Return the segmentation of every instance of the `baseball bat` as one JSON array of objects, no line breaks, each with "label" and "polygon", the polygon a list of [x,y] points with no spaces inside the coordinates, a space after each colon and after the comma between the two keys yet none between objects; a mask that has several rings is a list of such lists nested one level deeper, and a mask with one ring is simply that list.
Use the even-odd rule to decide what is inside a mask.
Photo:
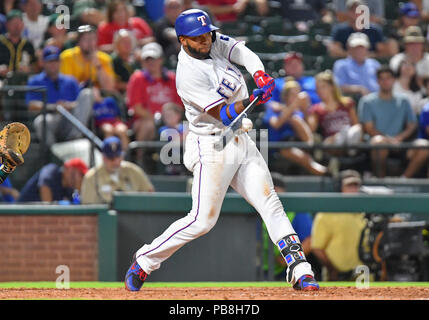
[{"label": "baseball bat", "polygon": [[56,110],[68,120],[80,131],[89,139],[101,150],[103,145],[103,141],[84,125],[72,114],[62,106],[60,105],[56,105]]},{"label": "baseball bat", "polygon": [[256,106],[256,102],[260,100],[260,96],[258,96],[239,114],[227,128],[220,136],[218,141],[216,141],[214,145],[215,149],[215,150],[219,151],[223,150],[228,143],[232,140],[236,131],[241,128],[243,118],[247,117],[247,114],[251,112],[254,108]]}]

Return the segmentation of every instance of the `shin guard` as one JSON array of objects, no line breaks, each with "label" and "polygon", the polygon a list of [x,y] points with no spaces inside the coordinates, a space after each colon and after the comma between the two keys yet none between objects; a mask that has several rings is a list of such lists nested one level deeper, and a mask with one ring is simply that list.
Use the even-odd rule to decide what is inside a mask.
[{"label": "shin guard", "polygon": [[287,266],[286,279],[288,283],[294,283],[293,274],[294,268],[299,264],[306,261],[302,246],[298,237],[297,234],[291,234],[278,241],[277,244],[278,248],[286,262]]}]

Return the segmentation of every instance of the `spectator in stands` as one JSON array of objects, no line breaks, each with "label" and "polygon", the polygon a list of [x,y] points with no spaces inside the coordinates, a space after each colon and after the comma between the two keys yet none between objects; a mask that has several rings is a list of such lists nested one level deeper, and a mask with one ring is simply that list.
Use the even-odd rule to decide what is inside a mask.
[{"label": "spectator in stands", "polygon": [[84,87],[95,85],[101,89],[113,91],[115,86],[114,77],[114,73],[112,65],[111,57],[107,54],[97,49],[97,35],[96,30],[93,26],[87,25],[83,25],[78,28],[78,41],[77,46],[63,51],[60,56],[60,71],[64,74],[74,76],[83,88]]},{"label": "spectator in stands", "polygon": [[36,50],[41,48],[44,34],[47,29],[49,21],[49,17],[42,15],[42,5],[41,0],[21,0],[22,7],[24,11],[23,17],[24,27],[25,25],[24,34],[26,37],[33,45]]},{"label": "spectator in stands", "polygon": [[[361,2],[369,8],[370,16],[370,22],[378,24],[383,24],[385,16],[385,0],[364,0]],[[343,22],[347,21],[348,17],[347,8],[347,0],[333,0],[332,3],[333,4],[332,8],[335,13],[337,22]]]},{"label": "spectator in stands", "polygon": [[[327,271],[327,279],[322,280],[335,281],[352,281],[355,275],[354,271],[357,266],[362,264],[359,257],[359,243],[361,234],[365,226],[365,218],[363,213],[330,213],[318,212],[313,221],[311,236],[311,248],[312,252]],[[361,182],[360,174],[356,171],[352,170],[346,170],[341,172],[341,192],[344,194],[356,194],[360,192]]]},{"label": "spectator in stands", "polygon": [[423,139],[429,140],[429,103],[428,101],[423,107],[419,117],[419,127],[418,138]]},{"label": "spectator in stands", "polygon": [[[394,25],[394,27],[389,30],[391,36],[395,38],[399,43],[405,35],[407,28],[411,26],[419,26],[420,22],[420,13],[418,8],[416,4],[412,2],[408,2],[406,3],[402,3],[399,8],[400,14],[398,19]],[[403,44],[400,43],[400,48],[402,52],[403,49]]]},{"label": "spectator in stands", "polygon": [[9,12],[10,11],[14,9],[19,10],[20,8],[20,0],[5,0],[0,3],[0,14],[6,16]]},{"label": "spectator in stands", "polygon": [[424,75],[428,73],[427,70],[429,70],[429,53],[425,52],[425,45],[426,41],[419,26],[411,26],[406,29],[405,35],[403,39],[404,47],[404,51],[397,54],[390,59],[389,65],[392,70],[396,73],[398,72],[400,63],[403,59],[407,58],[410,62],[414,64],[416,68],[417,78],[419,84],[421,87],[421,79]]},{"label": "spectator in stands", "polygon": [[153,192],[155,189],[147,176],[141,168],[134,164],[123,159],[123,152],[119,137],[112,136],[103,140],[102,152],[103,154],[103,164],[91,169],[84,177],[82,185],[82,195],[81,200],[83,204],[106,203],[111,203],[113,199],[113,192],[117,191],[130,192],[128,191],[143,192]]},{"label": "spectator in stands", "polygon": [[129,113],[133,116],[132,127],[135,132],[136,141],[144,141],[154,139],[156,134],[154,117],[156,113],[161,114],[163,105],[168,102],[174,102],[182,106],[181,101],[176,91],[175,78],[175,74],[163,68],[163,51],[161,46],[157,43],[149,43],[142,48],[141,57],[142,69],[133,73],[128,84],[127,91],[127,105],[129,109]]},{"label": "spectator in stands", "polygon": [[106,0],[75,0],[73,4],[71,19],[72,30],[76,29],[82,25],[87,25],[98,26],[101,22],[105,20]]},{"label": "spectator in stands", "polygon": [[[328,23],[332,23],[332,18],[329,11],[326,6],[327,2],[326,0],[281,0],[281,13],[283,18],[289,22],[294,24],[298,26],[303,23],[307,24],[308,23],[324,22]],[[308,27],[306,26],[303,28],[308,29]]]},{"label": "spectator in stands", "polygon": [[363,4],[361,0],[349,0],[347,3],[347,14],[348,18],[346,22],[335,25],[332,30],[331,36],[332,40],[328,46],[329,54],[333,57],[347,57],[347,41],[350,35],[355,32],[363,32],[368,36],[371,45],[370,48],[371,55],[379,57],[389,57],[397,53],[397,44],[388,44],[379,25],[374,24],[370,24],[369,28],[365,27],[359,18],[361,13],[357,9],[357,7]]},{"label": "spectator in stands", "polygon": [[6,27],[8,32],[4,35],[0,35],[0,78],[4,78],[8,72],[12,72],[31,73],[37,70],[36,64],[37,60],[34,47],[29,40],[21,36],[24,29],[24,24],[22,18],[22,12],[18,10],[10,10],[7,15],[7,20]]},{"label": "spectator in stands", "polygon": [[[161,140],[166,141],[170,141],[176,143],[183,143],[188,132],[185,127],[183,121],[184,110],[182,106],[173,102],[168,102],[162,106],[162,124],[158,130],[159,134]],[[164,163],[164,172],[169,175],[179,175],[186,174],[186,168],[184,165],[175,163]]]},{"label": "spectator in stands", "polygon": [[337,84],[345,95],[351,95],[359,99],[360,97],[372,92],[378,91],[378,85],[376,76],[376,72],[380,66],[380,63],[375,59],[367,57],[369,53],[368,50],[370,45],[368,37],[363,33],[357,32],[350,35],[347,42],[348,54],[347,58],[337,60],[334,64],[333,71]]},{"label": "spectator in stands", "polygon": [[[249,0],[197,0],[198,5],[205,6],[206,10],[210,12],[219,23],[228,22],[232,22],[237,21],[238,17],[245,12],[246,9],[249,4]],[[268,10],[269,10],[267,0],[256,0],[256,10],[258,14],[262,16],[267,14]]]},{"label": "spectator in stands", "polygon": [[284,70],[287,75],[283,78],[279,78],[275,79],[276,86],[272,93],[272,97],[270,101],[280,102],[281,98],[281,92],[287,77],[293,77],[300,85],[301,89],[309,95],[312,105],[321,101],[317,94],[315,80],[313,76],[304,76],[305,67],[304,66],[302,54],[297,52],[292,51],[287,53],[284,59]]},{"label": "spectator in stands", "polygon": [[114,51],[111,55],[114,70],[115,74],[115,87],[121,94],[125,94],[128,82],[133,72],[139,68],[138,61],[136,54],[137,50],[135,50],[136,46],[135,45],[136,42],[133,33],[124,29],[122,29],[115,33],[114,40]]},{"label": "spectator in stands", "polygon": [[44,166],[31,177],[22,189],[18,202],[46,202],[50,203],[54,202],[67,201],[72,202],[73,198],[73,193],[77,191],[80,193],[83,176],[87,173],[88,169],[87,165],[80,158],[72,158],[60,166],[54,163],[50,163]]},{"label": "spectator in stands", "polygon": [[162,121],[163,125],[159,129],[159,135],[161,136],[162,132],[166,130],[171,129],[176,130],[182,140],[186,134],[183,124],[183,117],[184,111],[182,106],[177,104],[173,102],[166,102],[162,107]]},{"label": "spectator in stands", "polygon": [[[415,113],[414,113],[406,96],[393,92],[393,87],[395,80],[395,74],[389,67],[385,66],[376,71],[380,89],[379,92],[370,94],[364,97],[360,100],[358,109],[360,122],[363,124],[365,131],[370,137],[370,143],[374,145],[381,144],[389,144],[394,146],[406,141],[413,141],[413,135],[417,128],[417,122]],[[395,149],[382,149],[371,151],[371,160],[374,174],[379,177],[386,177],[386,161],[389,155],[393,153],[402,158],[405,154],[400,150],[395,152]],[[404,177],[409,178],[413,177],[422,168],[429,156],[429,151],[426,149],[416,149],[413,153],[413,157],[408,159],[409,163],[403,174]],[[413,143],[422,143],[418,140]],[[409,152],[406,156],[410,156]]]},{"label": "spectator in stands", "polygon": [[93,110],[95,126],[96,129],[101,131],[101,135],[105,138],[112,136],[116,136],[119,137],[124,150],[128,148],[129,139],[128,134],[128,126],[122,120],[121,116],[121,112],[117,102],[113,97],[107,97],[103,98],[100,93],[99,89],[93,87],[94,101]]},{"label": "spectator in stands", "polygon": [[[305,118],[303,110],[307,110],[310,105],[310,100],[308,94],[301,90],[300,84],[291,78],[286,81],[282,89],[281,98],[280,102],[271,102],[266,105],[266,110],[263,121],[268,128],[268,137],[269,141],[301,141],[313,144],[313,136],[311,131],[304,119]],[[327,168],[318,163],[307,153],[296,147],[280,149],[280,154],[285,158],[299,165],[312,174],[317,175],[323,175],[327,173]]]},{"label": "spectator in stands", "polygon": [[152,29],[146,21],[139,17],[131,17],[127,3],[125,0],[111,0],[108,5],[106,15],[108,20],[101,22],[98,28],[98,45],[100,50],[110,53],[113,51],[113,42],[114,34],[121,29],[125,29],[133,32],[139,47],[154,40]]},{"label": "spectator in stands", "polygon": [[[316,75],[316,81],[317,91],[322,101],[312,106],[308,119],[308,123],[312,131],[321,133],[324,143],[329,144],[341,145],[346,144],[355,144],[361,141],[362,137],[362,128],[359,122],[354,100],[349,97],[344,97],[334,79],[333,73],[329,71],[325,71]],[[336,154],[339,152],[332,152]]]},{"label": "spectator in stands", "polygon": [[164,51],[167,62],[171,60],[177,61],[177,56],[180,51],[181,46],[177,39],[177,36],[175,30],[175,21],[179,14],[184,11],[184,7],[183,0],[165,0],[164,5],[164,9],[165,15],[159,20],[155,23],[154,28],[154,33],[157,41],[162,47]]},{"label": "spectator in stands", "polygon": [[[429,103],[426,103],[423,107],[421,112],[419,116],[418,139],[418,140],[421,144],[422,145],[428,145],[429,143]],[[410,158],[414,157],[415,155],[416,150],[411,148],[408,152],[407,157]],[[429,179],[429,167],[427,167],[427,171],[426,175]]]},{"label": "spectator in stands", "polygon": [[[72,140],[82,137],[82,134],[66,119],[56,111],[56,105],[61,105],[86,125],[91,117],[91,106],[92,102],[91,91],[87,90],[80,91],[78,83],[75,78],[64,74],[60,73],[60,50],[54,46],[48,46],[44,48],[42,56],[43,72],[33,76],[28,81],[28,86],[46,86],[47,90],[46,95],[47,102],[46,127],[46,138],[43,133],[43,114],[38,115],[35,119],[33,125],[39,140],[45,142],[48,147],[57,142]],[[42,111],[43,103],[43,96],[41,92],[28,91],[26,95],[26,102],[29,110],[38,113]]]},{"label": "spectator in stands", "polygon": [[396,76],[396,80],[393,87],[393,91],[398,94],[403,94],[407,97],[410,104],[414,112],[419,115],[423,106],[425,102],[423,98],[423,94],[421,89],[417,80],[416,68],[415,65],[406,58],[400,62],[398,71]]},{"label": "spectator in stands", "polygon": [[14,203],[19,198],[20,192],[15,188],[13,186],[9,178],[8,176],[0,186],[0,203]]},{"label": "spectator in stands", "polygon": [[19,5],[20,1],[18,0],[5,0],[0,3],[0,34],[4,34],[7,32],[6,27],[6,16],[9,11],[14,9],[19,10],[20,10],[20,6]]},{"label": "spectator in stands", "polygon": [[418,9],[421,14],[421,18],[423,22],[428,22],[429,20],[429,1],[425,0],[413,0],[413,2],[417,5]]}]

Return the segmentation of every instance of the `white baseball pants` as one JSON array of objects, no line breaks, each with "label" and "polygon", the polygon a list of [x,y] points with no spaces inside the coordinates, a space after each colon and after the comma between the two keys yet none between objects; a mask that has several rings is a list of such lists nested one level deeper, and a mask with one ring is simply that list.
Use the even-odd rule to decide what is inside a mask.
[{"label": "white baseball pants", "polygon": [[[190,132],[187,137],[184,158],[185,165],[193,174],[192,198],[193,202],[191,211],[184,217],[174,222],[158,237],[150,244],[145,245],[136,252],[138,265],[148,274],[159,268],[161,263],[171,256],[174,252],[187,243],[207,233],[216,224],[225,195],[230,185],[250,203],[261,216],[266,225],[271,240],[276,243],[284,237],[295,232],[274,189],[272,179],[267,165],[255,144],[247,134],[241,134],[237,136],[220,152],[215,150],[213,144],[220,137],[216,136],[201,136]],[[294,280],[306,274],[314,275],[308,262],[302,262],[294,268]]]}]

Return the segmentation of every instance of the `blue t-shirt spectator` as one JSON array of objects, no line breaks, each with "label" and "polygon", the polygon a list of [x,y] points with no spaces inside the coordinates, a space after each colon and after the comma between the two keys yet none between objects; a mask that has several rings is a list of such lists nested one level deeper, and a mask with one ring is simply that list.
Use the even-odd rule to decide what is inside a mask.
[{"label": "blue t-shirt spectator", "polygon": [[370,24],[370,27],[367,29],[365,28],[359,31],[354,30],[352,26],[348,23],[341,23],[334,26],[332,30],[331,37],[334,42],[340,42],[345,50],[347,49],[347,41],[350,35],[355,32],[361,32],[367,35],[370,41],[371,46],[370,47],[370,51],[376,52],[377,43],[386,41],[385,40],[382,30],[378,25],[374,24]]},{"label": "blue t-shirt spectator", "polygon": [[[266,104],[266,110],[264,114],[263,121],[264,125],[268,128],[268,141],[284,141],[295,136],[295,133],[291,125],[287,122],[278,129],[276,129],[270,126],[270,119],[273,117],[279,117],[281,114],[281,110],[278,111],[274,110],[270,104]],[[298,116],[304,119],[304,114],[300,111],[296,111],[292,114]]]},{"label": "blue t-shirt spectator", "polygon": [[410,103],[405,95],[395,95],[394,93],[392,100],[385,100],[380,98],[378,93],[371,93],[359,99],[358,112],[360,122],[364,124],[370,122],[372,122],[377,130],[384,135],[394,137],[403,131],[407,123],[414,123],[417,121],[416,116],[411,107]]},{"label": "blue t-shirt spectator", "polygon": [[[76,101],[80,90],[78,82],[73,77],[66,75],[60,74],[55,82],[50,79],[45,72],[40,72],[42,73],[32,76],[28,81],[28,86],[47,86],[47,103],[52,104],[56,103],[59,101],[64,101],[71,102]],[[26,95],[26,100],[27,106],[30,101],[43,101],[43,96],[41,92],[33,92],[29,91]]]},{"label": "blue t-shirt spectator", "polygon": [[333,71],[337,84],[341,87],[345,85],[359,85],[367,88],[369,92],[374,92],[378,91],[379,87],[377,80],[376,72],[380,67],[380,63],[375,59],[371,58],[367,58],[363,64],[358,64],[355,60],[350,57],[344,59],[340,59],[335,62],[333,67]]},{"label": "blue t-shirt spectator", "polygon": [[292,226],[301,241],[304,241],[307,237],[311,236],[312,224],[312,218],[310,214],[308,213],[297,213],[292,221]]},{"label": "blue t-shirt spectator", "polygon": [[429,125],[429,103],[427,103],[422,109],[419,119],[419,127],[418,138],[426,139],[429,140],[429,135],[428,131]]},{"label": "blue t-shirt spectator", "polygon": [[[300,78],[295,80],[300,84],[302,91],[305,91],[309,96],[312,104],[316,104],[321,101],[316,91],[316,82],[314,77],[310,76],[304,76]],[[283,77],[275,79],[275,87],[272,93],[271,101],[281,102],[281,92],[285,83],[285,79],[286,78]]]},{"label": "blue t-shirt spectator", "polygon": [[93,108],[95,123],[96,127],[107,121],[108,122],[118,119],[120,119],[121,115],[119,107],[115,99],[111,97],[106,97],[100,102],[98,102],[94,103]]},{"label": "blue t-shirt spectator", "polygon": [[64,188],[62,184],[62,167],[57,165],[53,163],[50,163],[41,168],[38,172],[36,172],[24,186],[21,191],[20,196],[17,201],[22,202],[41,201],[39,190],[40,187],[45,186],[49,187],[51,190],[53,198],[53,201],[58,201],[62,200],[67,199],[71,200],[73,191],[71,188]]}]

